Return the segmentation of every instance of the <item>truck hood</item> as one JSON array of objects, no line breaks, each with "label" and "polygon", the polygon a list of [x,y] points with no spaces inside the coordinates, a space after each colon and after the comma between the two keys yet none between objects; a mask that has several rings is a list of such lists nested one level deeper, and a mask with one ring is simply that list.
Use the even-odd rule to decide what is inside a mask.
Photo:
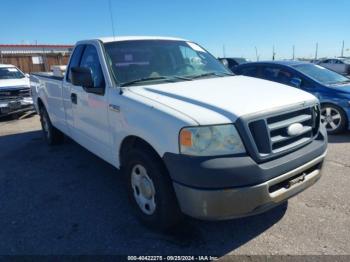
[{"label": "truck hood", "polygon": [[195,120],[198,124],[202,125],[226,123],[231,123],[241,116],[247,115],[267,110],[271,110],[308,101],[317,101],[317,98],[310,94],[295,88],[269,81],[243,76],[233,76],[231,77],[225,77],[205,79],[162,84],[130,87],[130,91],[138,94],[158,102],[179,111]]},{"label": "truck hood", "polygon": [[30,85],[30,83],[29,78],[25,77],[26,78],[16,79],[8,79],[0,80],[0,89],[4,89],[5,88],[7,89],[19,87],[29,87]]}]

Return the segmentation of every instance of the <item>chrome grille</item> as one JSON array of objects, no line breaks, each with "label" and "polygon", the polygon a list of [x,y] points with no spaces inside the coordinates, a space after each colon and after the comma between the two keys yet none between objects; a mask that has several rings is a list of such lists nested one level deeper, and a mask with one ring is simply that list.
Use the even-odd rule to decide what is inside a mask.
[{"label": "chrome grille", "polygon": [[13,100],[20,99],[26,97],[30,97],[30,88],[20,88],[18,89],[1,89],[0,92],[0,100]]},{"label": "chrome grille", "polygon": [[[304,108],[291,110],[284,113],[272,114],[256,119],[249,121],[248,126],[254,145],[258,152],[260,158],[268,158],[287,151],[292,150],[313,140],[318,133],[320,121],[320,110],[318,105],[310,106]],[[287,128],[296,123],[302,124],[302,129],[295,135],[290,135]]]}]

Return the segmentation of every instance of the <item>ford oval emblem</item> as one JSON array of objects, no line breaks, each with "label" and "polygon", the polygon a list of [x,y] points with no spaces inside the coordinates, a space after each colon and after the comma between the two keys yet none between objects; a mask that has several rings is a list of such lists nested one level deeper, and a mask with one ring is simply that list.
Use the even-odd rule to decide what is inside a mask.
[{"label": "ford oval emblem", "polygon": [[287,132],[289,136],[295,136],[299,135],[303,132],[304,128],[304,126],[300,123],[293,123],[295,124],[291,124],[287,129]]}]

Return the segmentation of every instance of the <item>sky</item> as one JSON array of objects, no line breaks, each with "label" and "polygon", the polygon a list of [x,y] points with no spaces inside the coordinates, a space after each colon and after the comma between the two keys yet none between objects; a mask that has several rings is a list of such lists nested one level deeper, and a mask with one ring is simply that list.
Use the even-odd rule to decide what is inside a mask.
[{"label": "sky", "polygon": [[202,0],[68,0],[1,0],[0,44],[36,43],[41,44],[73,44],[79,40],[113,35],[111,13],[112,12],[115,35],[150,35],[173,36],[189,39],[200,44],[216,56],[223,56],[224,50],[226,56],[245,57],[252,60],[256,60],[256,47],[260,61],[271,59],[274,45],[277,60],[291,58],[294,44],[296,57],[304,57],[311,58],[315,56],[316,42],[319,46],[318,57],[333,57],[341,55],[342,40],[346,43],[344,55],[350,56],[350,0]]}]

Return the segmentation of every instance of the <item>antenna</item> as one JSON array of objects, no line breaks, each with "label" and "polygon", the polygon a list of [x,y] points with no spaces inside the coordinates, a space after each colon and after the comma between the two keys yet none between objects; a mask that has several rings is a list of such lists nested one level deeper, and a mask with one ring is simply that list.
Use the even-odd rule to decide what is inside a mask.
[{"label": "antenna", "polygon": [[275,51],[275,47],[273,44],[272,55],[272,60],[275,60],[275,55],[276,55]]},{"label": "antenna", "polygon": [[315,60],[317,60],[318,54],[318,43],[316,43],[315,57]]},{"label": "antenna", "polygon": [[342,58],[344,55],[344,39],[342,42],[341,56]]},{"label": "antenna", "polygon": [[111,25],[112,29],[113,37],[115,40],[115,33],[114,22],[112,8],[111,0],[108,0],[109,6],[110,17],[111,21]]},{"label": "antenna", "polygon": [[223,45],[223,57],[226,58],[226,54],[225,45]]},{"label": "antenna", "polygon": [[295,60],[295,45],[293,45],[293,51],[292,60]]}]

